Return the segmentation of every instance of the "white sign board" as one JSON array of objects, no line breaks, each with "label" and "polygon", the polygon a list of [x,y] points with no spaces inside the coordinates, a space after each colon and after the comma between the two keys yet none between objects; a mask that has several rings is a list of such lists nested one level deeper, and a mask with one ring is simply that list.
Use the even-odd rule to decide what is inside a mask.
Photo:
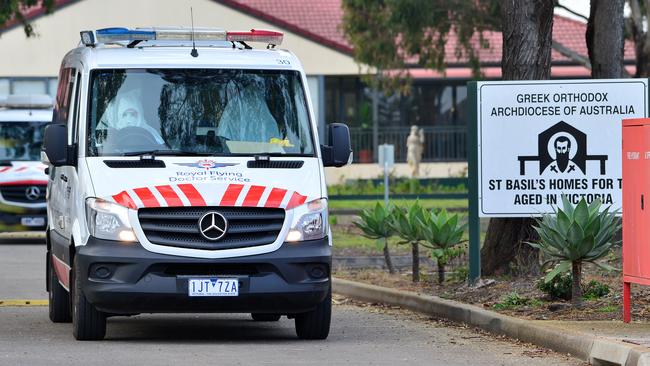
[{"label": "white sign board", "polygon": [[479,215],[483,217],[527,217],[554,212],[552,207],[561,204],[561,195],[565,195],[575,204],[584,196],[589,202],[599,197],[605,205],[619,210],[621,206],[621,119],[648,117],[648,79],[612,79],[606,80],[510,81],[477,83],[478,183]]},{"label": "white sign board", "polygon": [[378,154],[378,164],[382,167],[392,168],[394,165],[394,145],[388,144],[379,145]]}]

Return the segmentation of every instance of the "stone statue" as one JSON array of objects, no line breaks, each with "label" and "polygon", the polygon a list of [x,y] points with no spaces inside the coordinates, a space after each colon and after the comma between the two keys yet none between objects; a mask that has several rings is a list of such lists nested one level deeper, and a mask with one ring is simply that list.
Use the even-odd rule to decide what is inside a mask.
[{"label": "stone statue", "polygon": [[422,158],[424,143],[424,133],[423,129],[419,129],[416,125],[411,126],[411,130],[406,142],[407,146],[407,162],[411,170],[411,174],[414,178],[419,176],[419,166]]}]

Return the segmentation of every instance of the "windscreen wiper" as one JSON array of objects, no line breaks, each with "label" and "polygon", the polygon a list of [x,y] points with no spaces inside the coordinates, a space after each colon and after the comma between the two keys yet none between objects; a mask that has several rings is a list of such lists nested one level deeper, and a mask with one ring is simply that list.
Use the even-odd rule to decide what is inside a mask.
[{"label": "windscreen wiper", "polygon": [[11,166],[13,165],[11,161],[9,160],[0,160],[0,166]]},{"label": "windscreen wiper", "polygon": [[205,153],[192,151],[180,150],[146,150],[142,151],[127,152],[122,154],[122,156],[140,156],[144,158],[149,156],[153,159],[156,156],[210,156],[214,154],[210,153]]}]

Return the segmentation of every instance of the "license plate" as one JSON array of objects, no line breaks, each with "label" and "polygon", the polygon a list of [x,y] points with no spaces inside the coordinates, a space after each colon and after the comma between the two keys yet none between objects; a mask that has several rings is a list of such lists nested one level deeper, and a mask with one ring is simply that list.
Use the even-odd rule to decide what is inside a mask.
[{"label": "license plate", "polygon": [[198,279],[189,279],[188,286],[188,292],[189,296],[238,296],[239,290],[239,283],[238,279],[226,278],[202,278]]},{"label": "license plate", "polygon": [[21,220],[21,224],[24,226],[28,226],[32,227],[39,226],[44,226],[45,224],[45,218],[41,217],[22,217]]}]

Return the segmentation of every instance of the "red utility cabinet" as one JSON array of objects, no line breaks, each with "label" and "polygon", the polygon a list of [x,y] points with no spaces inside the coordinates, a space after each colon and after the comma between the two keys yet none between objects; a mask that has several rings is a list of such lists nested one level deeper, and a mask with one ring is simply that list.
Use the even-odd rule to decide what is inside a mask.
[{"label": "red utility cabinet", "polygon": [[630,322],[630,287],[631,283],[650,285],[650,206],[650,151],[650,118],[623,120],[622,167],[623,229],[623,312],[625,322]]}]

